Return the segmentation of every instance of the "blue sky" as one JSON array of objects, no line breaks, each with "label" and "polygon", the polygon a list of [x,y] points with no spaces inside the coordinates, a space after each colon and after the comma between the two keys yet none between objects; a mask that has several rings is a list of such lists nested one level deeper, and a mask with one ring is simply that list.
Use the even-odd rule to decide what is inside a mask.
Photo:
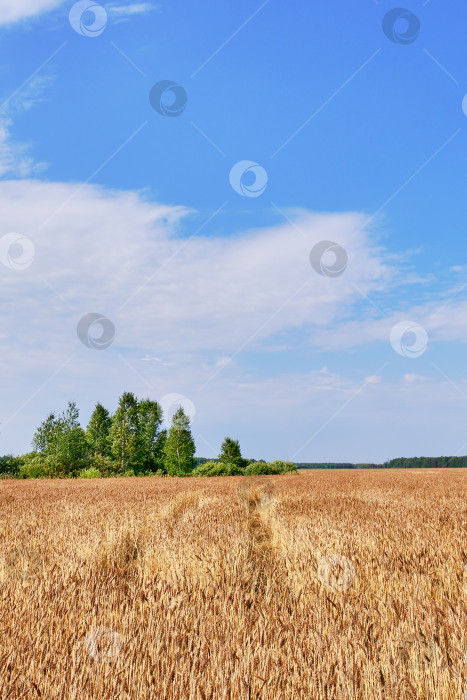
[{"label": "blue sky", "polygon": [[[386,0],[285,5],[274,0],[255,4],[110,2],[85,4],[52,0],[0,0],[0,284],[2,298],[0,336],[0,453],[28,451],[34,429],[49,410],[61,410],[69,399],[77,400],[84,425],[98,399],[112,410],[124,389],[161,401],[169,414],[180,400],[191,411],[198,455],[215,456],[225,433],[239,439],[246,455],[258,458],[292,458],[297,461],[380,461],[396,456],[463,454],[467,452],[466,410],[467,268],[465,259],[466,179],[463,175],[467,134],[466,10],[460,0],[405,3],[398,14]],[[108,318],[115,331],[105,349],[96,350],[77,336],[77,323],[92,312]],[[158,113],[148,95],[162,81],[173,81],[182,97],[178,116],[165,115],[174,93],[164,92]],[[244,160],[254,164],[233,187],[231,168]],[[335,252],[344,251],[346,264],[332,275]],[[263,192],[254,193],[254,175],[267,182]],[[330,241],[332,249],[317,259],[320,241]],[[98,322],[88,332],[99,335]]]}]

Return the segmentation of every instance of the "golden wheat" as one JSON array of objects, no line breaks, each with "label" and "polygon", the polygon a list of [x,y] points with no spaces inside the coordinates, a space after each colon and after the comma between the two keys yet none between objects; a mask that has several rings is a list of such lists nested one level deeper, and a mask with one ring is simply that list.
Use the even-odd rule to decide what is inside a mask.
[{"label": "golden wheat", "polygon": [[198,700],[218,699],[407,700],[462,700],[464,688],[465,628],[465,479],[463,470],[425,472],[389,471],[315,471],[292,476],[179,479],[142,478],[83,481],[0,482],[0,699],[117,699]]}]

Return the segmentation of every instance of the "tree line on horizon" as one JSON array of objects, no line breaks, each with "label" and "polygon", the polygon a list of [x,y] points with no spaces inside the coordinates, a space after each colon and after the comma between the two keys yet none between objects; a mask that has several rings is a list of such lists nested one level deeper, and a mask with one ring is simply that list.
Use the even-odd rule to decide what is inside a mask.
[{"label": "tree line on horizon", "polygon": [[149,399],[139,400],[132,392],[125,392],[119,399],[116,411],[112,414],[98,401],[85,430],[79,423],[79,411],[75,402],[69,402],[66,410],[59,414],[51,412],[36,430],[32,443],[33,451],[20,456],[0,455],[0,478],[46,478],[77,477],[86,478],[151,475],[162,476],[206,476],[278,474],[304,469],[373,469],[396,468],[467,468],[467,456],[399,458],[389,460],[382,464],[366,463],[295,463],[279,460],[270,462],[243,459],[238,441],[226,436],[217,459],[195,458],[195,445],[191,431],[190,420],[181,406],[174,412],[169,430],[163,427],[163,412],[159,403]]},{"label": "tree line on horizon", "polygon": [[169,430],[163,427],[163,412],[159,403],[149,399],[139,400],[132,392],[125,392],[119,399],[116,411],[112,414],[98,401],[85,430],[79,423],[79,411],[75,402],[70,401],[65,411],[59,414],[51,412],[36,430],[32,443],[33,451],[16,457],[9,455],[0,458],[0,478],[92,478],[116,476],[210,476],[264,474],[278,474],[297,470],[295,464],[278,460],[269,463],[244,459],[241,454],[239,442],[228,437],[224,440],[217,460],[196,460],[195,455],[195,445],[191,431],[190,420],[181,405],[174,413]]},{"label": "tree line on horizon", "polygon": [[297,463],[297,469],[378,469],[399,468],[403,469],[410,468],[467,468],[467,456],[447,456],[443,457],[424,457],[402,458],[394,458],[381,464],[375,463]]}]

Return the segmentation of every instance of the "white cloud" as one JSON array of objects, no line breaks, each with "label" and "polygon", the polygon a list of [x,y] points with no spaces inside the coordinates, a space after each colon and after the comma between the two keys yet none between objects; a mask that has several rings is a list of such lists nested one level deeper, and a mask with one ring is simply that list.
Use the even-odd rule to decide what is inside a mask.
[{"label": "white cloud", "polygon": [[[274,338],[290,331],[303,331],[310,342],[319,343],[320,332],[346,317],[360,297],[355,285],[365,293],[384,288],[392,272],[364,233],[352,237],[362,218],[354,214],[304,215],[299,225],[305,234],[302,238],[290,224],[254,231],[228,238],[198,237],[188,240],[177,235],[177,224],[189,214],[184,209],[147,203],[136,194],[105,191],[96,187],[23,181],[0,183],[0,202],[3,232],[14,231],[31,237],[36,247],[36,261],[22,278],[10,273],[3,280],[5,294],[17,286],[36,301],[49,300],[35,311],[38,344],[58,343],[69,349],[75,341],[72,325],[75,318],[97,309],[110,316],[116,325],[119,345],[128,349],[139,349],[173,362],[179,354],[216,351],[228,357],[246,343],[251,347],[265,347]],[[308,258],[311,247],[322,239],[335,240],[347,247],[351,264],[341,277],[333,279],[320,276],[312,270]],[[44,277],[73,308],[73,313],[38,279],[37,275]],[[64,327],[59,321],[68,318]]]},{"label": "white cloud", "polygon": [[[245,348],[264,351],[276,347],[293,350],[295,333],[300,346],[340,351],[380,341],[388,343],[391,326],[408,316],[426,328],[431,340],[467,340],[465,321],[467,302],[456,300],[441,310],[438,303],[431,302],[380,318],[369,302],[366,308],[362,294],[371,298],[388,291],[398,270],[385,261],[384,254],[364,232],[354,235],[362,220],[358,214],[313,214],[302,212],[299,224],[303,237],[289,223],[227,237],[197,236],[189,240],[190,232],[199,227],[199,221],[192,221],[184,238],[179,233],[182,222],[187,225],[191,216],[186,209],[150,203],[137,193],[108,191],[98,187],[31,181],[0,182],[1,234],[14,231],[32,238],[36,249],[36,260],[26,272],[4,271],[0,283],[2,299],[14,293],[31,297],[31,307],[8,318],[3,327],[15,327],[16,338],[20,338],[26,324],[29,339],[29,320],[34,319],[34,345],[49,353],[53,346],[67,352],[76,347],[75,325],[80,316],[96,310],[110,317],[117,328],[115,345],[164,367],[196,355],[200,372],[236,363],[236,354]],[[347,249],[350,261],[345,272],[338,278],[322,277],[311,268],[308,258],[311,246],[323,239],[336,241]],[[6,170],[11,154],[0,149],[0,162]],[[329,374],[326,367],[320,371],[325,383]],[[29,168],[27,159],[17,167]]]},{"label": "white cloud", "polygon": [[[4,25],[16,22],[23,19],[31,18],[64,5],[66,10],[66,17],[72,4],[71,0],[67,3],[63,0],[0,0],[0,25]],[[108,6],[105,2],[101,2],[109,15],[113,15],[121,18],[133,16],[139,14],[145,14],[158,9],[158,6],[151,3],[143,2],[138,2],[120,5],[114,4]]]},{"label": "white cloud", "polygon": [[0,0],[0,25],[12,23],[22,19],[35,16],[58,7],[62,4],[64,4],[64,0]]}]

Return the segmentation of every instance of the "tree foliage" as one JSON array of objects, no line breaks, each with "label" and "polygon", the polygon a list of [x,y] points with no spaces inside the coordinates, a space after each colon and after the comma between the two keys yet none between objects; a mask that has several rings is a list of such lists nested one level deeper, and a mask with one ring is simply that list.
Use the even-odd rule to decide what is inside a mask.
[{"label": "tree foliage", "polygon": [[[140,400],[131,392],[125,392],[119,399],[117,408],[113,415],[99,402],[95,406],[85,432],[79,424],[79,413],[74,402],[70,402],[62,414],[50,413],[35,432],[33,440],[33,453],[20,457],[0,457],[0,473],[9,476],[41,477],[84,476],[91,474],[105,476],[152,474],[161,475],[167,473],[165,448],[168,440],[168,431],[162,427],[163,415],[161,407],[157,402],[148,398]],[[178,444],[177,468],[174,467],[174,459],[170,457],[168,463],[171,473],[186,473],[194,467],[194,445],[189,428],[189,419],[178,415],[173,427],[179,428],[172,437],[171,444]]]},{"label": "tree foliage", "polygon": [[111,419],[109,411],[98,401],[90,419],[86,431],[86,438],[89,446],[92,452],[107,457],[110,453],[110,447],[109,436],[111,424]]},{"label": "tree foliage", "polygon": [[146,471],[153,472],[162,467],[163,455],[163,449],[166,439],[166,431],[161,431],[162,417],[162,410],[160,406],[157,402],[147,399],[139,402],[137,409],[138,416],[137,441],[137,457],[138,471]]},{"label": "tree foliage", "polygon": [[186,415],[182,406],[180,406],[173,416],[172,422],[164,447],[164,462],[167,473],[172,476],[180,476],[188,474],[194,469],[195,463],[194,457],[195,451],[195,445],[191,434],[189,417]]},{"label": "tree foliage", "polygon": [[238,440],[234,440],[229,437],[226,437],[221,446],[221,450],[219,456],[219,461],[225,464],[229,464],[239,468],[246,466],[246,461],[242,457],[239,442]]},{"label": "tree foliage", "polygon": [[41,457],[45,470],[59,476],[73,476],[84,466],[87,450],[87,446],[85,434],[79,423],[79,413],[75,402],[69,402],[66,410],[58,416],[51,412],[39,427],[34,435],[33,444],[34,449]]},{"label": "tree foliage", "polygon": [[119,465],[119,470],[123,472],[133,467],[137,461],[138,455],[138,403],[136,398],[132,392],[126,392],[119,398],[118,408],[112,417],[109,435],[110,448],[113,456]]}]

